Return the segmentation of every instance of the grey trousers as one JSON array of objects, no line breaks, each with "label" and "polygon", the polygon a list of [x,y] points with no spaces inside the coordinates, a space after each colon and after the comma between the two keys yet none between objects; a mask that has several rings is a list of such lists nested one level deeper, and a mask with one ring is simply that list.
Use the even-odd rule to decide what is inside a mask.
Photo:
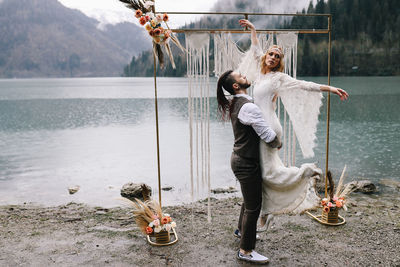
[{"label": "grey trousers", "polygon": [[233,172],[240,183],[244,202],[243,202],[239,218],[238,227],[241,233],[240,248],[247,251],[253,250],[255,248],[256,238],[256,233],[257,221],[260,213],[262,201],[262,180],[259,160],[244,158],[233,152],[231,158],[231,167]]}]

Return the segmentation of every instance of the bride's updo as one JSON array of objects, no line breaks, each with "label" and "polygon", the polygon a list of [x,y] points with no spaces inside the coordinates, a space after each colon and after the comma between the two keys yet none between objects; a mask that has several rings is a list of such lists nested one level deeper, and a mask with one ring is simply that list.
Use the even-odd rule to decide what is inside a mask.
[{"label": "bride's updo", "polygon": [[284,68],[284,60],[283,62],[284,55],[282,51],[282,48],[277,45],[272,45],[261,58],[261,62],[260,66],[261,68],[261,72],[265,74],[264,70],[266,66],[265,60],[269,52],[270,53],[272,51],[279,53],[280,57],[280,59],[279,64],[271,71],[275,71],[283,72]]}]

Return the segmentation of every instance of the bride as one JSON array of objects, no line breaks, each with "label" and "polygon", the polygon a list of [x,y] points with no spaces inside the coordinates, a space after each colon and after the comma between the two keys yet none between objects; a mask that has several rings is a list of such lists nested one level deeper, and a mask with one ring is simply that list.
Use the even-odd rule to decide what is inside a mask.
[{"label": "bride", "polygon": [[[277,96],[279,95],[289,115],[301,149],[305,157],[313,157],[313,152],[316,127],[322,97],[321,90],[336,94],[343,100],[348,98],[347,92],[341,89],[325,85],[321,85],[311,82],[297,80],[282,72],[284,67],[282,48],[273,44],[264,55],[261,49],[254,25],[249,20],[239,20],[240,25],[251,29],[251,47],[239,67],[238,71],[247,76],[255,76],[254,87],[254,103],[259,106],[265,119],[281,139],[282,133],[282,127],[275,112]],[[303,164],[299,167],[285,167],[278,153],[278,149],[267,146],[265,142],[260,142],[260,156],[263,181],[263,197],[260,224],[260,230],[266,230],[272,215],[292,212],[299,213],[317,206],[320,199],[315,190],[315,182],[322,175],[322,171],[314,164],[309,163]],[[255,63],[257,67],[256,76],[251,70]]]}]

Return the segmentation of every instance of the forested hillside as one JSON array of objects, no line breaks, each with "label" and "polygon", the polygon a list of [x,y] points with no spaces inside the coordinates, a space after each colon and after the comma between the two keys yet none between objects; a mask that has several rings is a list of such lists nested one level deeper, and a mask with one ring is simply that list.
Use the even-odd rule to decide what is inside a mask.
[{"label": "forested hillside", "polygon": [[[332,75],[400,75],[400,0],[384,0],[380,1],[368,0],[317,0],[315,6],[310,2],[308,9],[303,9],[301,13],[331,13],[333,18],[332,33]],[[328,58],[328,35],[309,35],[299,34],[298,66],[297,73],[301,76],[318,76],[327,74]],[[257,27],[272,28],[317,29],[327,27],[327,19],[319,17],[294,17],[288,21],[278,20],[260,20],[254,21]],[[153,58],[150,51],[133,58],[130,64],[125,67],[124,76],[151,76],[153,72]],[[237,17],[207,17],[186,27],[191,28],[201,27],[206,28],[238,28]],[[178,67],[174,71],[168,63],[164,70],[158,70],[158,76],[184,76],[186,72],[186,60],[185,55],[180,54],[176,51],[175,62]],[[267,10],[263,10],[261,5],[252,5],[253,1],[247,0],[235,0],[234,3],[235,11],[271,12]],[[213,45],[211,41],[210,60],[213,63]],[[243,48],[247,48],[249,41],[241,43]],[[223,0],[218,3],[223,6]],[[181,37],[183,44],[185,39]]]},{"label": "forested hillside", "polygon": [[[331,13],[333,18],[332,33],[332,75],[400,75],[400,0],[384,0],[380,1],[368,0],[330,0],[326,2],[319,0],[314,7],[311,3],[307,11],[303,10],[303,13]],[[299,60],[298,71],[299,75],[323,75],[327,73],[327,57],[326,53],[327,39],[321,37],[300,35]],[[285,27],[298,28],[311,28],[313,23],[327,28],[327,20],[317,18],[312,21],[297,16],[291,22],[286,24]]]}]

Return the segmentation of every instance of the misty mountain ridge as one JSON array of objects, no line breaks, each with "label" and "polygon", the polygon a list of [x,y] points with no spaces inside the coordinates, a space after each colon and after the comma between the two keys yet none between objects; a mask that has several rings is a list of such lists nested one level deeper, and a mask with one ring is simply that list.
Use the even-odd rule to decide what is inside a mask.
[{"label": "misty mountain ridge", "polygon": [[67,8],[56,0],[0,0],[0,77],[10,78],[15,77],[61,77],[120,76],[124,65],[129,61],[131,57],[150,47],[151,43],[142,28],[132,23],[125,22],[114,25],[105,25],[100,30],[99,21],[88,17],[78,10]]}]

